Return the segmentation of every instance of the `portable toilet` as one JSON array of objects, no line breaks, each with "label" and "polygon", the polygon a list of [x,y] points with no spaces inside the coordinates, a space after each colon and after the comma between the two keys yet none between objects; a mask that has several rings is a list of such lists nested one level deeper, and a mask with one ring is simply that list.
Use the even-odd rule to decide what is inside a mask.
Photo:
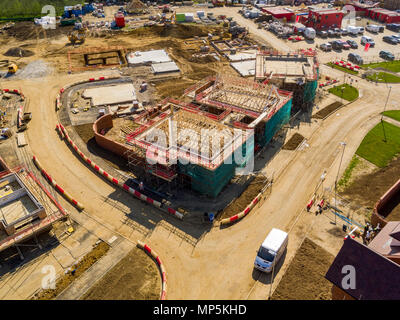
[{"label": "portable toilet", "polygon": [[122,13],[118,13],[115,15],[115,19],[116,25],[118,28],[122,28],[125,27],[125,18],[123,14]]},{"label": "portable toilet", "polygon": [[179,22],[185,22],[185,14],[183,13],[177,13],[176,16],[176,21]]},{"label": "portable toilet", "polygon": [[185,21],[188,22],[193,22],[194,20],[194,14],[192,13],[185,13]]}]

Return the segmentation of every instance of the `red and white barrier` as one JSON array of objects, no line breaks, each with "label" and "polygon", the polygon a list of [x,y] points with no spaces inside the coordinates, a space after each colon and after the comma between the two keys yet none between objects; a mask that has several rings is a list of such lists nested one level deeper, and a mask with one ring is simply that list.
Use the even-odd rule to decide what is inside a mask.
[{"label": "red and white barrier", "polygon": [[[162,203],[151,198],[150,198],[134,189],[122,182],[116,179],[110,175],[89,158],[85,156],[77,146],[70,138],[66,130],[62,125],[63,124],[58,124],[56,127],[62,137],[65,138],[72,147],[76,153],[78,153],[81,158],[87,163],[100,175],[115,185],[119,186],[119,187],[143,201],[153,205],[160,209],[164,209],[162,207]],[[183,219],[183,214],[179,212],[172,208],[165,208],[167,212],[171,214],[180,219]]]},{"label": "red and white barrier", "polygon": [[55,180],[45,171],[36,157],[37,156],[33,156],[33,160],[36,165],[41,172],[44,177],[49,181],[51,185],[71,203],[78,209],[81,211],[84,209],[84,206],[73,198],[70,194],[57,184]]},{"label": "red and white barrier", "polygon": [[144,243],[140,241],[138,241],[137,246],[142,249],[148,254],[153,257],[159,267],[162,279],[162,288],[160,298],[160,300],[166,300],[167,289],[166,270],[164,266],[164,265],[156,252],[152,250],[149,246]]},{"label": "red and white barrier", "polygon": [[231,217],[224,219],[223,219],[219,222],[222,224],[228,224],[236,221],[242,218],[248,214],[254,206],[258,203],[262,196],[262,193],[259,193],[244,210],[238,214],[235,215]]}]

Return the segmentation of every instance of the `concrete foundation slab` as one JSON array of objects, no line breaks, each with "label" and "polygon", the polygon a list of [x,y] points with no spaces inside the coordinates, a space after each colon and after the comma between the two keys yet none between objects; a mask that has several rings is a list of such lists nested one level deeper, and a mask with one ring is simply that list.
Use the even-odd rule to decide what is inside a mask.
[{"label": "concrete foundation slab", "polygon": [[233,62],[229,64],[243,77],[252,76],[256,75],[255,74],[255,60],[245,60],[247,61]]},{"label": "concrete foundation slab", "polygon": [[108,86],[92,88],[87,89],[83,92],[82,96],[92,100],[92,106],[100,106],[118,104],[127,103],[131,103],[137,99],[135,90],[134,85],[129,83],[127,84],[123,84]]},{"label": "concrete foundation slab", "polygon": [[140,51],[132,52],[127,55],[127,58],[128,64],[132,66],[150,63],[155,63],[168,62],[172,61],[170,57],[168,55],[166,51],[162,50],[152,50],[150,51],[146,51],[142,52]]},{"label": "concrete foundation slab", "polygon": [[179,72],[180,70],[178,66],[177,66],[175,62],[171,61],[172,62],[168,62],[152,64],[151,69],[152,67],[152,72],[156,74],[161,73]]},{"label": "concrete foundation slab", "polygon": [[238,52],[235,54],[231,54],[227,55],[228,60],[234,62],[248,60],[256,59],[256,50],[247,50],[249,51],[244,51]]}]

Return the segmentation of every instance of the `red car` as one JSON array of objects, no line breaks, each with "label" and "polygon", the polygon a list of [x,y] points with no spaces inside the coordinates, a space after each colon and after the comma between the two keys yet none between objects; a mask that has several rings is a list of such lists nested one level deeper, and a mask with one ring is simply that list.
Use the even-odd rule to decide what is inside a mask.
[{"label": "red car", "polygon": [[340,40],[339,40],[342,44],[342,48],[345,50],[349,50],[351,48],[350,43],[349,45],[346,41]]}]

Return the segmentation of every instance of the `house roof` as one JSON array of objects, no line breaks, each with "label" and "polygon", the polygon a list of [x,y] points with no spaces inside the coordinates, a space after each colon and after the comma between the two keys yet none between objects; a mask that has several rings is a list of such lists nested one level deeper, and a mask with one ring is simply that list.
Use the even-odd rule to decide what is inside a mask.
[{"label": "house roof", "polygon": [[[400,300],[400,266],[388,259],[384,257],[368,247],[348,237],[344,242],[342,247],[325,276],[325,278],[335,285],[343,290],[355,299],[362,300]],[[341,282],[348,272],[342,272],[344,266],[353,266],[355,271],[355,289],[344,289]]]},{"label": "house roof", "polygon": [[373,250],[382,255],[387,256],[400,256],[400,221],[389,221],[385,226],[374,238],[369,244],[368,247]]}]

